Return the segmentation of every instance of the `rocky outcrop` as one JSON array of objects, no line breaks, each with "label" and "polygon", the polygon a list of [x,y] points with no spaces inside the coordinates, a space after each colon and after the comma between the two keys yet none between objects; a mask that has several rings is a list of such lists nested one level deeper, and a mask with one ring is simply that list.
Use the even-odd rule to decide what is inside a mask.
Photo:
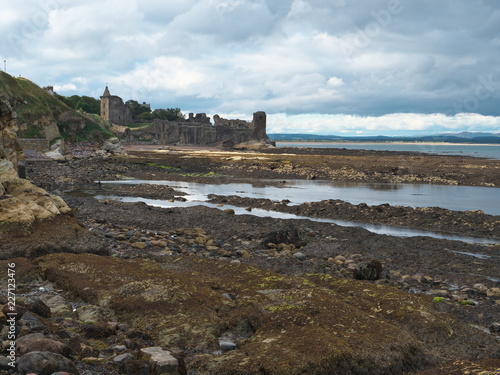
[{"label": "rocky outcrop", "polygon": [[500,223],[499,216],[489,215],[479,210],[455,211],[437,207],[420,207],[392,206],[388,204],[383,204],[370,206],[364,203],[356,205],[340,200],[327,200],[316,202],[308,202],[297,205],[289,205],[287,201],[273,201],[263,198],[256,199],[247,197],[210,195],[209,197],[212,203],[221,203],[234,205],[242,207],[250,207],[289,213],[296,215],[337,220],[344,220],[411,228],[476,237],[500,238]]},{"label": "rocky outcrop", "polygon": [[0,96],[0,166],[3,170],[0,169],[0,175],[6,173],[10,166],[9,161],[11,163],[13,168],[17,168],[18,161],[22,159],[22,149],[18,139],[18,128],[16,119],[17,115],[6,98]]},{"label": "rocky outcrop", "polygon": [[16,115],[9,103],[5,98],[0,98],[0,191],[1,195],[0,200],[0,221],[1,225],[17,224],[30,224],[37,219],[46,219],[62,213],[66,213],[71,210],[60,197],[48,194],[45,190],[37,187],[27,180],[19,178],[17,171],[17,167],[19,160],[23,159],[22,149],[20,148],[17,133]]}]

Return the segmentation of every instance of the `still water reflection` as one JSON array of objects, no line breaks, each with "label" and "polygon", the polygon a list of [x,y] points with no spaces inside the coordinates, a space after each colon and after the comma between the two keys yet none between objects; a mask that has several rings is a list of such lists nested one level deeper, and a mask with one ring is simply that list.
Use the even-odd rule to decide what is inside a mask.
[{"label": "still water reflection", "polygon": [[376,205],[387,203],[394,205],[417,207],[440,207],[456,211],[481,210],[490,215],[500,215],[500,189],[479,187],[417,184],[352,183],[329,181],[289,180],[282,183],[281,187],[271,186],[257,186],[246,183],[235,183],[219,185],[194,183],[188,182],[137,180],[128,180],[124,181],[102,182],[106,184],[139,184],[144,183],[168,185],[187,194],[187,199],[191,201],[206,201],[209,194],[228,195],[238,195],[242,197],[257,198],[266,198],[272,200],[279,200],[288,199],[292,205],[331,199],[339,199],[354,204],[365,203],[369,205]]},{"label": "still water reflection", "polygon": [[[119,184],[133,185],[145,183],[167,185],[179,191],[186,193],[186,202],[169,202],[161,200],[147,199],[139,197],[118,197],[107,195],[96,196],[97,199],[112,198],[130,202],[136,202],[141,201],[153,206],[166,207],[186,207],[200,205],[216,207],[216,205],[206,202],[209,194],[228,195],[237,195],[242,197],[259,198],[267,198],[271,200],[279,200],[288,199],[293,204],[331,199],[340,199],[354,204],[365,203],[372,205],[385,203],[417,207],[437,206],[454,210],[480,209],[487,213],[495,215],[500,214],[499,200],[500,195],[499,189],[452,186],[423,185],[383,184],[341,183],[326,181],[306,181],[298,180],[283,182],[282,187],[268,186],[256,186],[246,183],[235,183],[220,185],[205,184],[186,182],[139,180],[126,180],[101,182],[104,186],[109,187]],[[288,219],[306,219],[322,222],[333,223],[338,225],[362,227],[374,233],[401,236],[426,236],[470,242],[483,243],[497,243],[497,240],[466,237],[380,225],[339,220],[311,218],[253,208],[251,215]],[[233,208],[236,214],[250,214],[241,207],[227,206],[223,208]]]}]

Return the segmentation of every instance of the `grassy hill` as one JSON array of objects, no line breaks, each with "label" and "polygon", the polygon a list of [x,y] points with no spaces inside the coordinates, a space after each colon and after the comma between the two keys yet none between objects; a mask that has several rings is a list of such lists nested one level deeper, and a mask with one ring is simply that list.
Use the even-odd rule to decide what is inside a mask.
[{"label": "grassy hill", "polygon": [[114,135],[110,131],[110,124],[105,123],[98,115],[90,115],[79,111],[75,111],[58,98],[27,79],[22,77],[13,77],[0,70],[0,94],[7,97],[18,116],[19,136],[23,138],[46,138],[50,141],[58,138],[62,138],[73,142],[91,139],[101,141]]}]

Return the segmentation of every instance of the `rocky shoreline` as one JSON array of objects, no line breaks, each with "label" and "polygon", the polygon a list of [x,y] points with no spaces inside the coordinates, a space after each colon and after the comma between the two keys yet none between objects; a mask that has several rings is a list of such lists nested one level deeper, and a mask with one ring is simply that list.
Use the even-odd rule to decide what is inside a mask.
[{"label": "rocky shoreline", "polygon": [[[217,209],[200,206],[163,209],[135,203],[93,199],[86,191],[101,189],[97,181],[115,180],[127,177],[206,182],[227,182],[234,178],[321,178],[338,174],[332,164],[330,172],[317,168],[331,151],[312,153],[304,149],[292,155],[291,150],[254,152],[189,154],[178,151],[156,154],[148,150],[127,157],[79,159],[68,162],[28,162],[28,178],[52,193],[58,192],[72,209],[72,214],[32,226],[27,232],[0,244],[1,254],[12,254],[1,264],[16,263],[19,309],[28,311],[17,320],[19,373],[35,372],[37,364],[49,359],[57,362],[56,371],[38,370],[38,375],[63,371],[76,374],[295,374],[304,373],[331,374],[495,374],[500,368],[499,333],[500,294],[498,264],[500,245],[483,245],[425,237],[405,238],[373,234],[365,230],[306,220],[285,220],[233,214],[226,204],[277,210],[312,217],[334,217],[499,239],[498,218],[478,212],[459,213],[440,209],[410,209],[401,207],[354,205],[340,201],[312,202],[293,207],[284,202],[215,196],[211,200],[224,206]],[[486,168],[465,168],[459,183],[484,186],[499,186],[495,176],[485,173],[500,164],[469,158],[467,164]],[[121,188],[116,194],[166,199],[184,199],[171,187],[146,184]],[[419,181],[437,181],[438,175],[452,182],[451,173],[432,170]],[[343,155],[360,159],[352,171],[372,161],[361,153]],[[388,157],[399,160],[418,156],[381,154],[381,159]],[[4,359],[0,357],[0,373],[11,374]],[[2,332],[3,350],[8,350],[6,324]],[[392,177],[370,174],[377,180]],[[436,156],[428,156],[430,165]]]},{"label": "rocky shoreline", "polygon": [[414,207],[393,206],[386,204],[370,206],[364,203],[356,205],[340,200],[326,200],[318,202],[308,202],[298,205],[289,205],[289,201],[272,201],[268,199],[258,199],[235,196],[227,196],[209,195],[210,202],[245,207],[249,209],[258,208],[308,217],[346,220],[377,224],[382,224],[405,228],[417,229],[475,237],[482,237],[500,240],[500,217],[486,214],[480,210],[468,211],[454,211],[436,207],[412,208]]}]

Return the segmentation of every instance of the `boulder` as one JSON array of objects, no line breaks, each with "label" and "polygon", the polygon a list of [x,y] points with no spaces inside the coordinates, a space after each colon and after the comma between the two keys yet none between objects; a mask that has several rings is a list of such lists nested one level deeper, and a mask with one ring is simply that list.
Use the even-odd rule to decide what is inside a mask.
[{"label": "boulder", "polygon": [[171,352],[160,347],[149,347],[147,348],[142,348],[140,352],[143,357],[150,362],[151,365],[155,374],[178,374],[178,368],[179,364],[177,359],[173,356],[172,356]]},{"label": "boulder", "polygon": [[22,375],[33,373],[40,375],[50,375],[56,372],[67,372],[79,375],[79,372],[72,361],[59,354],[43,351],[34,351],[21,356],[18,363],[18,372]]},{"label": "boulder", "polygon": [[357,263],[354,270],[353,275],[355,279],[362,280],[377,280],[381,278],[383,267],[381,262],[377,260],[366,261]]},{"label": "boulder", "polygon": [[45,303],[50,309],[51,315],[61,317],[71,317],[73,314],[72,309],[67,300],[63,297],[59,295],[55,295],[55,296],[48,298]]},{"label": "boulder", "polygon": [[24,304],[29,310],[30,311],[38,315],[43,318],[50,318],[50,314],[51,312],[50,307],[45,304],[39,297],[30,297],[25,300]]},{"label": "boulder", "polygon": [[91,305],[86,305],[77,309],[78,319],[85,322],[90,322],[94,323],[106,321],[110,321],[114,320],[114,315],[112,311],[108,309],[102,307]]},{"label": "boulder", "polygon": [[58,341],[53,340],[45,337],[35,337],[37,336],[27,338],[17,343],[17,355],[21,356],[27,353],[33,352],[37,352],[41,351],[54,353],[62,355],[69,355],[69,348],[64,344]]}]

